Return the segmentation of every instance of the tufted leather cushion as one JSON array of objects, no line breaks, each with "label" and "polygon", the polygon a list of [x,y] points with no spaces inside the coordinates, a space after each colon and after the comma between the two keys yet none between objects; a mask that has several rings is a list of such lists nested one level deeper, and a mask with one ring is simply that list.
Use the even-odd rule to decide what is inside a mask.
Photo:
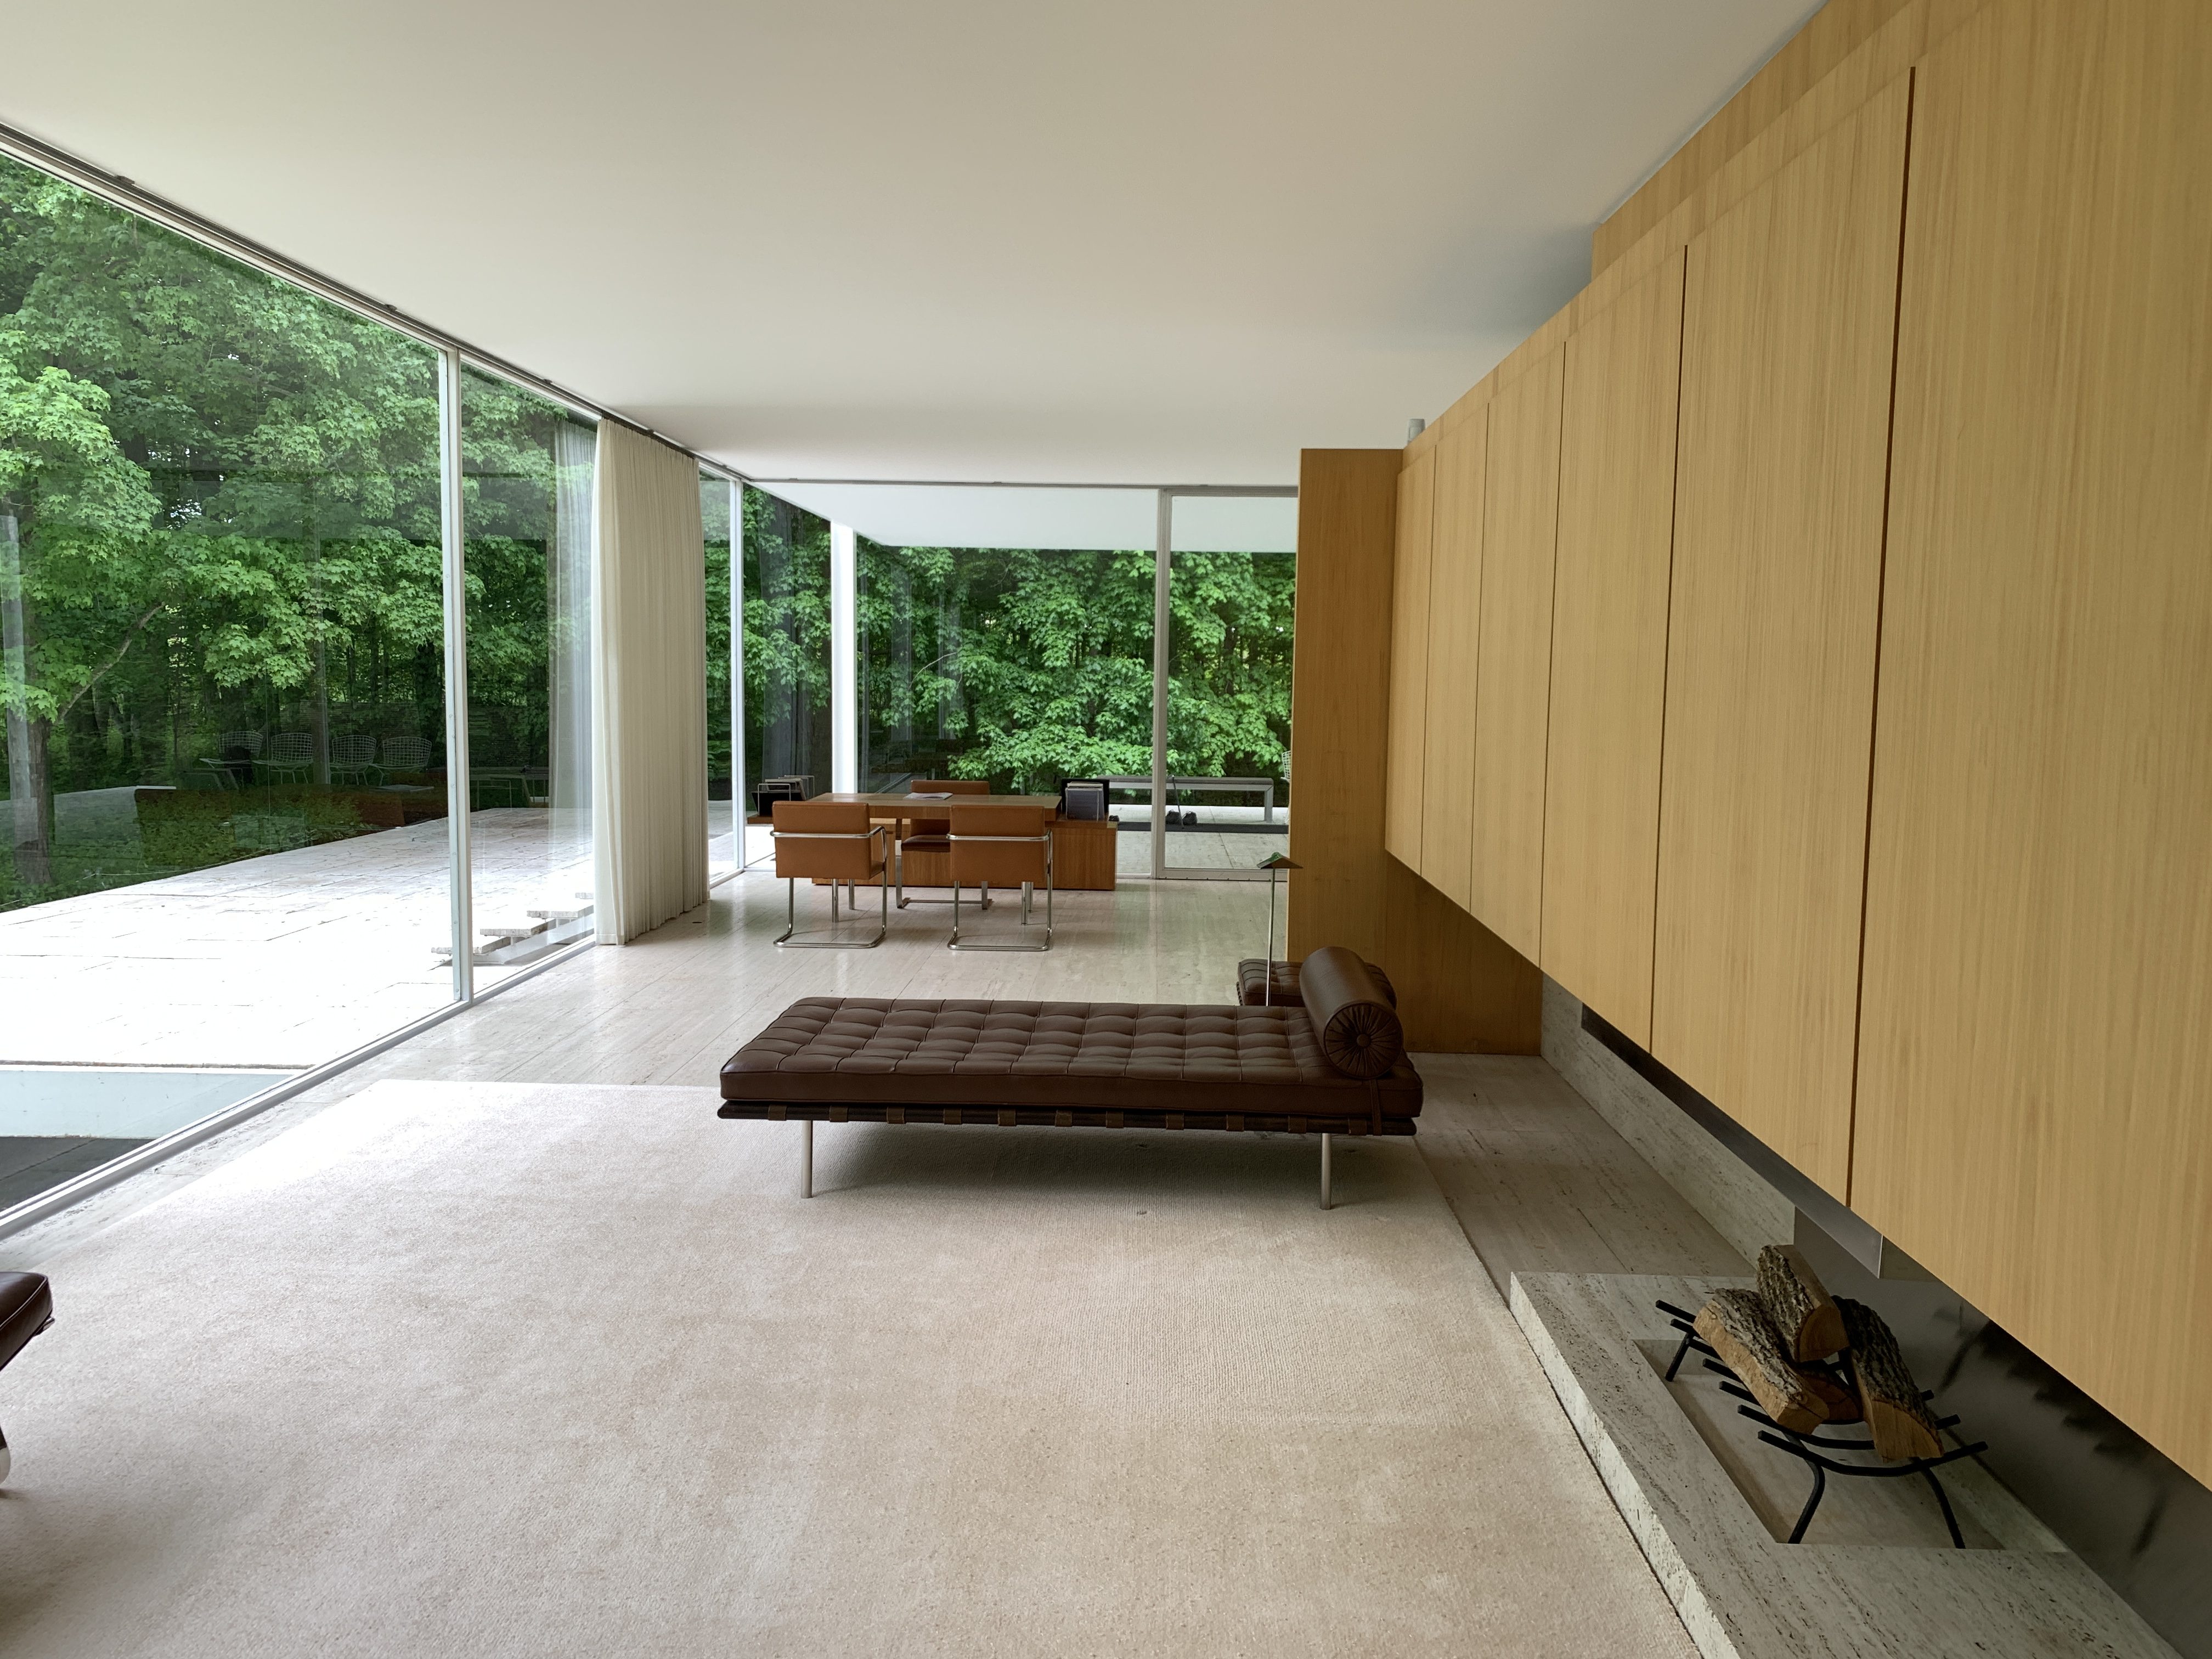
[{"label": "tufted leather cushion", "polygon": [[1377,985],[1372,973],[1356,952],[1342,946],[1327,946],[1310,954],[1300,967],[1300,984],[1306,1012],[1328,1062],[1351,1076],[1367,1078],[1382,1077],[1401,1063],[1404,1053],[1403,1032],[1395,1010]]},{"label": "tufted leather cushion", "polygon": [[1411,1119],[1420,1111],[1421,1082],[1407,1066],[1364,1081],[1332,1066],[1304,1009],[1098,1003],[809,998],[794,1004],[723,1066],[720,1093],[729,1102],[933,1106],[977,1106]]},{"label": "tufted leather cushion", "polygon": [[[1271,993],[1266,989],[1264,970],[1268,965],[1258,958],[1247,958],[1238,963],[1238,1002],[1249,1006],[1304,1006],[1299,984],[1300,963],[1279,960],[1273,963],[1273,982]],[[1365,965],[1383,997],[1393,1007],[1396,1006],[1395,989],[1382,969],[1370,963]]]}]

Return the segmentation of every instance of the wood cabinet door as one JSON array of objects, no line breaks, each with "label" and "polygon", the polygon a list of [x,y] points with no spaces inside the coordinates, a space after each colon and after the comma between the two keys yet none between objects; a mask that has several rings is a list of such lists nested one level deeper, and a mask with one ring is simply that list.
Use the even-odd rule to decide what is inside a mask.
[{"label": "wood cabinet door", "polygon": [[1420,875],[1460,908],[1472,912],[1469,885],[1476,683],[1483,556],[1483,529],[1489,410],[1485,405],[1448,431],[1437,444],[1428,636],[1428,705],[1425,717]]},{"label": "wood cabinet door", "polygon": [[1564,354],[1563,346],[1547,354],[1492,399],[1476,668],[1469,871],[1470,910],[1498,938],[1533,963],[1540,951],[1543,867],[1543,821]]},{"label": "wood cabinet door", "polygon": [[1641,1046],[1650,1047],[1653,935],[1685,262],[1680,252],[1580,327],[1565,343],[1544,807],[1540,964],[1544,971]]},{"label": "wood cabinet door", "polygon": [[1850,1201],[1871,1222],[2192,1474],[2212,1482],[2212,9],[2201,0],[2020,0],[1986,10],[1933,51],[1918,69],[1899,344],[1895,448],[1869,846],[1856,1134]]},{"label": "wood cabinet door", "polygon": [[1428,653],[1431,537],[1436,451],[1432,447],[1410,460],[1399,473],[1392,617],[1384,848],[1417,873],[1420,871],[1428,675]]},{"label": "wood cabinet door", "polygon": [[1688,248],[1659,836],[1651,1049],[1657,1058],[1831,1194],[1848,1191],[1858,970],[1898,278],[1911,76],[1899,77],[1705,230]]}]

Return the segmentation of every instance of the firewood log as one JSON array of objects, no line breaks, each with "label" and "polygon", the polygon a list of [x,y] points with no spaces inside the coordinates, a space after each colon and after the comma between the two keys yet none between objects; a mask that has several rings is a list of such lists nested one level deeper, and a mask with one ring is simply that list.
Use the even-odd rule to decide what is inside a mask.
[{"label": "firewood log", "polygon": [[1807,1366],[1796,1367],[1805,1384],[1821,1401],[1828,1414],[1826,1420],[1829,1425],[1856,1423],[1862,1419],[1863,1408],[1855,1391],[1826,1371]]},{"label": "firewood log", "polygon": [[1889,1327],[1875,1310],[1850,1298],[1837,1298],[1847,1335],[1851,1369],[1876,1454],[1889,1461],[1936,1457],[1942,1454],[1939,1431]]},{"label": "firewood log", "polygon": [[1763,1411],[1779,1425],[1800,1433],[1814,1431],[1828,1420],[1828,1407],[1809,1380],[1791,1361],[1759,1297],[1753,1291],[1731,1289],[1716,1291],[1693,1321],[1698,1334],[1748,1389]]},{"label": "firewood log", "polygon": [[1826,1359],[1844,1346],[1845,1335],[1841,1316],[1817,1274],[1801,1252],[1790,1245],[1770,1245],[1760,1250],[1757,1262],[1758,1293],[1792,1358],[1800,1363]]}]

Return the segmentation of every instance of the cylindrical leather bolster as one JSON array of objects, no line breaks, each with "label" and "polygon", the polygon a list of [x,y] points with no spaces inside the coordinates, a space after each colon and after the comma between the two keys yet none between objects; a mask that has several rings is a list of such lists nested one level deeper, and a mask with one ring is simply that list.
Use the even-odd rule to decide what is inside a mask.
[{"label": "cylindrical leather bolster", "polygon": [[1364,960],[1347,947],[1327,946],[1307,956],[1300,972],[1300,992],[1309,1018],[1326,1058],[1339,1070],[1352,1077],[1371,1079],[1389,1074],[1404,1053],[1404,1039],[1398,1015]]}]

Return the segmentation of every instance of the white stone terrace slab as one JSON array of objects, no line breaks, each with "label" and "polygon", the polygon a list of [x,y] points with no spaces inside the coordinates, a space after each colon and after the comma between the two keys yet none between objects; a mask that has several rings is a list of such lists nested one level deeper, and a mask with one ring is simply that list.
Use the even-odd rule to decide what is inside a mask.
[{"label": "white stone terrace slab", "polygon": [[[273,853],[173,877],[0,914],[0,1063],[301,1069],[330,1060],[444,1006],[452,997],[452,969],[439,951],[450,942],[447,823],[437,820],[334,842]],[[529,926],[531,910],[571,912],[589,908],[590,857],[541,810],[502,807],[471,814],[477,926]],[[514,970],[513,964],[478,966],[480,987]]]}]

